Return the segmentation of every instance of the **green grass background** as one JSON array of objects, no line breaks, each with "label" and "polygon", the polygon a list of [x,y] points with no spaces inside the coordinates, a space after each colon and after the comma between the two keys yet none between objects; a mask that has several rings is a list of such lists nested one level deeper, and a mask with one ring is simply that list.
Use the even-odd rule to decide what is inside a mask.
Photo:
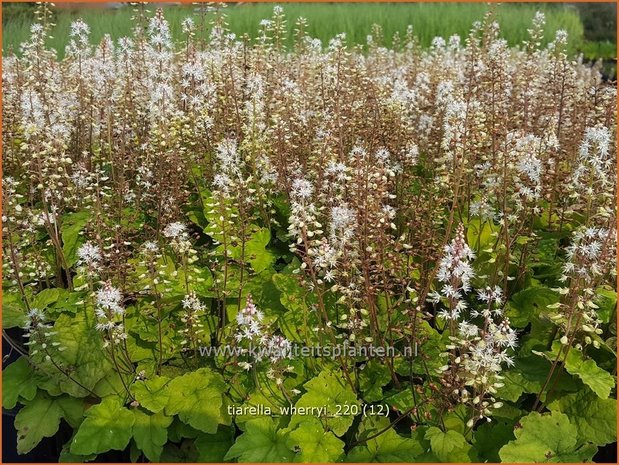
[{"label": "green grass background", "polygon": [[[294,3],[282,4],[288,20],[289,33],[291,38],[295,19],[303,15],[309,22],[309,32],[312,36],[320,38],[324,44],[337,33],[344,32],[353,43],[364,43],[374,23],[383,26],[388,46],[394,33],[398,31],[403,34],[410,23],[423,45],[429,45],[433,37],[457,34],[464,38],[474,21],[481,19],[490,6],[485,4],[469,3],[353,4]],[[504,38],[513,46],[525,40],[533,17],[537,9],[545,12],[547,17],[546,40],[550,40],[557,29],[565,29],[569,32],[571,52],[581,48],[584,41],[583,26],[576,8],[565,4],[507,4],[494,5]],[[98,42],[107,32],[115,39],[130,34],[132,26],[131,17],[134,11],[130,5],[116,9],[86,6],[76,9],[56,8],[56,26],[48,43],[62,55],[67,42],[70,23],[80,16],[91,26],[93,42]],[[28,38],[30,24],[34,21],[32,8],[24,5],[3,3],[3,54],[12,49],[17,52],[20,44]],[[273,4],[240,4],[228,6],[227,11],[231,30],[238,34],[247,33],[254,37],[258,31],[260,19],[271,17]],[[164,7],[165,14],[169,21],[175,38],[181,37],[180,24],[181,20],[194,12],[196,6],[172,5]],[[155,10],[152,4],[148,9]]]}]

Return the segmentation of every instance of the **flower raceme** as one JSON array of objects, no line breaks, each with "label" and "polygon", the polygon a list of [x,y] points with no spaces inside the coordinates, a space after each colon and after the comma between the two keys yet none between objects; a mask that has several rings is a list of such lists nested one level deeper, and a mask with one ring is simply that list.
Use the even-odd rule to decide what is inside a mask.
[{"label": "flower raceme", "polygon": [[475,257],[473,252],[468,245],[464,233],[464,229],[461,224],[457,229],[456,238],[446,245],[444,250],[444,254],[440,261],[437,276],[438,281],[442,283],[441,292],[436,292],[432,295],[432,299],[436,304],[443,297],[449,300],[449,307],[440,311],[440,316],[449,320],[458,320],[463,310],[468,308],[463,296],[471,290],[470,280],[474,277],[474,272],[470,263]]},{"label": "flower raceme", "polygon": [[503,316],[502,306],[503,300],[503,292],[498,286],[477,290],[477,302],[471,309],[465,299],[467,294],[472,290],[471,281],[475,276],[471,263],[475,255],[467,244],[463,226],[459,225],[454,239],[445,247],[443,256],[439,264],[437,279],[442,285],[440,293],[436,291],[430,300],[437,304],[444,300],[447,307],[437,313],[450,324],[450,344],[446,347],[451,351],[441,354],[448,359],[448,363],[437,370],[443,374],[445,384],[453,389],[452,394],[465,404],[471,406],[473,414],[467,424],[471,429],[476,421],[485,418],[490,421],[493,406],[497,409],[501,404],[493,396],[502,385],[501,372],[504,366],[513,366],[513,352],[517,345],[517,334],[510,326],[509,319]]},{"label": "flower raceme", "polygon": [[83,265],[90,271],[94,271],[98,269],[101,265],[102,257],[101,252],[99,247],[89,242],[85,242],[77,251],[77,255],[79,259],[77,263]]},{"label": "flower raceme", "polygon": [[253,302],[249,295],[245,306],[236,316],[236,321],[239,328],[235,337],[239,341],[246,339],[248,340],[261,339],[263,335],[262,327],[261,323],[264,317],[263,312],[258,309]]},{"label": "flower raceme", "polygon": [[24,326],[24,337],[28,339],[24,344],[30,347],[30,355],[34,356],[40,352],[44,354],[45,360],[49,361],[53,355],[52,351],[60,352],[66,349],[61,344],[52,338],[58,333],[54,329],[41,309],[33,308],[28,312],[26,322]]},{"label": "flower raceme", "polygon": [[122,320],[125,310],[122,303],[122,295],[119,289],[107,282],[96,292],[96,299],[95,314],[97,318],[96,329],[103,333],[105,345],[118,344],[128,338]]},{"label": "flower raceme", "polygon": [[[250,347],[247,351],[253,362],[240,362],[245,369],[251,368],[253,363],[258,363],[267,357],[272,364],[284,359],[290,358],[292,346],[290,342],[284,336],[271,334],[269,328],[263,324],[264,313],[256,307],[250,295],[248,295],[245,307],[236,315],[236,321],[238,328],[234,337],[237,342],[247,341]],[[269,370],[276,370],[274,366]]]}]

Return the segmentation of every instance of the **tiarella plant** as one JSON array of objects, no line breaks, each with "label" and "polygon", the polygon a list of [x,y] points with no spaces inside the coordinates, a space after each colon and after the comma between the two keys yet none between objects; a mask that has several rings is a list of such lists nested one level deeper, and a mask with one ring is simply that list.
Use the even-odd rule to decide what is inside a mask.
[{"label": "tiarella plant", "polygon": [[[138,5],[133,36],[91,45],[89,25],[76,20],[63,60],[45,45],[52,26],[49,7],[43,3],[20,54],[3,56],[3,335],[11,350],[3,375],[3,408],[16,409],[17,449],[24,454],[61,429],[71,432],[60,454],[60,461],[89,461],[116,449],[133,461],[377,462],[576,462],[592,460],[599,447],[616,441],[616,91],[597,71],[568,56],[564,31],[543,47],[544,15],[536,15],[526,43],[509,48],[491,12],[464,37],[436,38],[429,49],[422,49],[411,28],[386,46],[381,27],[374,27],[365,47],[351,45],[343,33],[324,44],[309,35],[305,19],[295,22],[293,45],[286,48],[288,24],[280,6],[261,24],[257,38],[237,37],[228,27],[224,8],[198,9],[196,16],[170,26],[159,9],[153,15]],[[170,28],[181,28],[183,40],[174,44]]]}]

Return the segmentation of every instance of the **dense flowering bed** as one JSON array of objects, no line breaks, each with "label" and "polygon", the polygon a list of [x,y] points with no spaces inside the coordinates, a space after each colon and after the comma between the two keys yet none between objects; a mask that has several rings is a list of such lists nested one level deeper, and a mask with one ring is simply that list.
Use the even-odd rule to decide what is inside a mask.
[{"label": "dense flowering bed", "polygon": [[88,25],[76,20],[64,60],[44,46],[51,20],[44,5],[20,56],[3,57],[3,334],[19,358],[3,370],[3,407],[17,407],[18,451],[25,453],[66,424],[74,431],[59,459],[87,461],[110,450],[127,450],[127,459],[157,461],[439,461],[578,462],[592,459],[598,447],[616,441],[616,256],[615,165],[616,90],[598,72],[566,56],[564,32],[542,49],[543,15],[536,15],[527,43],[508,49],[491,14],[472,27],[469,37],[435,38],[431,49],[421,50],[411,30],[385,48],[380,27],[375,27],[365,47],[348,45],[343,34],[323,44],[307,35],[304,20],[297,21],[293,48],[284,49],[285,15],[278,6],[256,39],[231,35],[222,13],[217,13],[204,40],[205,17],[189,18],[181,25],[187,39],[174,45],[163,13],[136,12],[134,36],[90,46]]}]

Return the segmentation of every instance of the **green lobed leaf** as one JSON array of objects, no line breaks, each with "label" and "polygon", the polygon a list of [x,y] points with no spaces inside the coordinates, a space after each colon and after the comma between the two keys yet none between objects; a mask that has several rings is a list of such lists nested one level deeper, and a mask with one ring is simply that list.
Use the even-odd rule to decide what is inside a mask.
[{"label": "green lobed leaf", "polygon": [[[304,384],[306,391],[296,403],[294,407],[313,408],[327,408],[321,414],[328,430],[332,431],[338,436],[342,436],[350,427],[354,420],[354,415],[344,415],[336,416],[339,409],[346,405],[359,405],[356,395],[340,376],[330,371],[326,370]],[[297,415],[292,416],[290,427],[294,427],[305,419],[305,415]]]},{"label": "green lobed leaf", "polygon": [[381,400],[383,397],[383,392],[382,387],[388,384],[391,380],[389,369],[386,365],[382,364],[375,360],[370,360],[359,373],[359,384],[365,400],[369,402],[375,402]]},{"label": "green lobed leaf", "polygon": [[172,422],[174,418],[166,416],[162,413],[152,413],[136,408],[133,412],[135,419],[133,426],[133,437],[137,446],[151,462],[158,462],[160,458],[163,448],[168,439],[168,427]]},{"label": "green lobed leaf", "polygon": [[56,302],[57,302],[61,294],[61,290],[57,288],[49,288],[41,291],[37,293],[34,297],[32,301],[32,307],[40,309],[43,309]]},{"label": "green lobed leaf", "polygon": [[227,388],[223,377],[207,368],[202,368],[198,370],[173,379],[168,385],[169,399],[165,409],[167,415],[178,415],[181,420],[196,429],[208,433],[216,433],[219,424],[229,424],[230,420],[223,412],[223,395]]},{"label": "green lobed leaf", "polygon": [[403,385],[401,391],[392,394],[388,394],[383,400],[396,411],[400,412],[404,412],[412,408],[415,404],[415,398],[410,387],[410,385],[406,386]]},{"label": "green lobed leaf", "polygon": [[170,395],[168,385],[170,382],[170,378],[163,376],[156,376],[150,379],[136,382],[132,386],[132,392],[136,399],[140,404],[140,405],[154,413],[160,412],[165,408],[169,401]]},{"label": "green lobed leaf", "polygon": [[32,450],[43,438],[53,436],[59,429],[60,421],[63,416],[63,411],[59,404],[52,398],[40,392],[34,399],[26,404],[18,413],[15,418],[15,427],[17,430],[17,453],[24,454]]},{"label": "green lobed leaf", "polygon": [[465,405],[460,404],[455,406],[452,411],[449,411],[443,414],[442,420],[442,424],[446,431],[452,430],[464,435],[466,429],[466,423],[469,419],[470,415],[469,411]]},{"label": "green lobed leaf", "polygon": [[5,292],[2,296],[2,324],[4,329],[7,329],[15,327],[22,327],[27,323],[26,309],[19,294],[11,292]]},{"label": "green lobed leaf", "polygon": [[472,249],[484,248],[492,242],[493,236],[492,234],[498,229],[493,223],[477,218],[473,218],[466,224],[467,234],[467,242]]},{"label": "green lobed leaf", "polygon": [[[94,316],[88,320],[82,312],[75,315],[60,314],[54,325],[54,330],[57,334],[53,338],[64,350],[55,355],[55,360],[59,365],[71,367],[71,377],[82,385],[91,390],[111,371],[111,365],[103,350],[101,335],[95,328]],[[71,379],[59,372],[50,361],[42,359],[40,365],[46,368],[46,373],[55,375],[60,390],[75,397],[85,397],[90,393],[78,385]]]},{"label": "green lobed leaf", "polygon": [[499,455],[503,462],[525,463],[530,462],[536,463],[545,462],[581,462],[592,457],[590,448],[578,449],[577,444],[577,428],[571,424],[567,416],[557,411],[546,414],[541,414],[537,412],[533,412],[522,418],[514,431],[516,439],[511,441],[500,449]]},{"label": "green lobed leaf", "polygon": [[308,417],[305,421],[301,422],[296,429],[290,432],[288,436],[287,444],[290,449],[296,452],[294,459],[295,462],[309,463],[312,462],[328,463],[337,462],[344,450],[344,442],[339,439],[330,431],[325,431],[321,421],[313,417]]},{"label": "green lobed leaf", "polygon": [[130,442],[129,449],[129,461],[130,459],[131,463],[135,463],[139,461],[143,454],[136,444],[135,440],[131,440]]},{"label": "green lobed leaf", "polygon": [[[347,462],[406,463],[415,461],[415,459],[423,454],[424,449],[420,441],[399,435],[393,428],[389,428],[377,436],[367,440],[361,444],[353,447],[346,458]],[[364,418],[359,431],[358,439],[364,439],[383,431],[389,424],[389,420],[384,417],[375,417],[369,416]]]},{"label": "green lobed leaf", "polygon": [[305,300],[305,296],[306,292],[300,284],[298,280],[294,275],[282,273],[277,273],[272,275],[272,280],[276,287],[281,292],[280,299],[281,303],[286,309],[300,312],[310,310]]},{"label": "green lobed leaf", "polygon": [[608,323],[617,307],[617,293],[611,288],[605,287],[601,287],[596,290],[597,291],[596,300],[596,304],[598,305],[597,314],[600,320],[605,323]]},{"label": "green lobed leaf", "polygon": [[222,463],[226,454],[233,444],[234,442],[234,428],[228,427],[220,427],[216,433],[212,434],[201,433],[196,437],[195,444],[199,455],[197,461],[204,463]]},{"label": "green lobed leaf", "polygon": [[92,454],[85,456],[70,453],[70,448],[72,441],[71,440],[65,444],[64,444],[59,455],[58,462],[61,463],[83,463],[88,462],[93,460],[97,457],[96,454]]},{"label": "green lobed leaf", "polygon": [[599,367],[593,359],[586,359],[581,351],[574,349],[570,349],[565,362],[565,368],[570,374],[578,376],[586,385],[602,399],[607,399],[611,391],[615,386],[615,379],[611,374]]},{"label": "green lobed leaf", "polygon": [[276,258],[274,254],[266,248],[271,238],[270,230],[265,228],[260,228],[252,234],[249,241],[248,240],[245,246],[245,256],[255,272],[259,273],[267,269],[274,263]]},{"label": "green lobed leaf", "polygon": [[198,453],[193,440],[187,440],[182,441],[179,445],[168,443],[164,446],[160,461],[163,463],[195,463],[198,457]]},{"label": "green lobed leaf", "polygon": [[68,266],[73,266],[77,261],[77,250],[83,241],[80,241],[80,231],[84,228],[88,221],[90,216],[89,212],[82,211],[64,216],[60,231],[63,244],[63,253]]},{"label": "green lobed leaf", "polygon": [[294,452],[290,450],[287,444],[288,438],[288,430],[279,429],[276,423],[270,418],[260,418],[248,421],[245,425],[245,432],[239,436],[234,444],[226,454],[223,460],[236,459],[240,462],[264,462],[283,463],[292,461],[294,457]]},{"label": "green lobed leaf", "polygon": [[461,461],[468,461],[467,453],[470,446],[462,434],[456,431],[452,430],[444,432],[436,427],[429,427],[425,434],[425,439],[430,441],[432,451],[436,456],[440,460],[444,462]]},{"label": "green lobed leaf", "polygon": [[3,369],[2,376],[2,404],[3,408],[8,409],[14,408],[20,399],[27,401],[33,400],[37,393],[37,375],[30,364],[25,357],[21,357]]},{"label": "green lobed leaf", "polygon": [[505,314],[509,317],[511,326],[517,328],[525,328],[531,321],[539,319],[541,314],[546,312],[548,305],[554,304],[558,302],[560,297],[559,294],[548,288],[543,286],[536,286],[527,288],[513,295]]},{"label": "green lobed leaf", "polygon": [[474,436],[475,440],[474,446],[481,462],[485,462],[496,463],[500,462],[499,451],[505,444],[514,439],[513,429],[514,421],[496,420],[494,419],[490,422],[485,422],[476,428]]},{"label": "green lobed leaf", "polygon": [[253,300],[256,305],[264,311],[266,316],[275,315],[281,315],[285,313],[286,309],[281,303],[280,298],[281,293],[273,281],[273,275],[276,274],[269,270],[253,276],[245,283],[243,290],[252,295]]},{"label": "green lobed leaf", "polygon": [[612,398],[606,399],[602,399],[592,393],[582,391],[576,393],[568,394],[561,397],[548,404],[548,408],[552,411],[557,411],[565,414],[569,417],[570,423],[576,426],[579,441],[588,441],[599,446],[611,443],[617,441],[617,400]]},{"label": "green lobed leaf", "polygon": [[176,443],[181,442],[182,439],[187,438],[197,438],[200,434],[204,434],[183,422],[175,416],[173,422],[168,429],[168,434],[169,440]]},{"label": "green lobed leaf", "polygon": [[58,397],[54,397],[54,400],[58,405],[62,411],[64,420],[74,429],[80,425],[84,418],[84,413],[85,409],[84,400],[80,398],[75,398],[67,395],[63,395]]},{"label": "green lobed leaf", "polygon": [[134,414],[122,405],[117,397],[107,397],[100,403],[89,408],[85,414],[86,418],[80,426],[72,441],[70,452],[77,455],[99,454],[111,450],[124,450],[128,445],[132,437],[135,418]]},{"label": "green lobed leaf", "polygon": [[241,407],[240,411],[234,413],[234,421],[239,428],[244,429],[244,424],[248,421],[258,418],[269,418],[272,412],[288,406],[290,405],[286,399],[284,404],[280,399],[263,392],[259,389],[257,389],[251,393],[239,404],[235,404]]},{"label": "green lobed leaf", "polygon": [[[524,357],[516,358],[514,366],[502,372],[504,386],[497,389],[496,397],[514,402],[518,400],[523,393],[532,393],[536,394],[540,392],[551,369],[551,365],[549,361],[539,356],[528,356]],[[563,369],[559,367],[555,371],[548,384],[553,386],[553,391],[568,391],[577,389],[574,379],[566,375]]]},{"label": "green lobed leaf", "polygon": [[47,309],[47,313],[55,318],[56,318],[59,313],[64,312],[75,314],[83,307],[83,302],[87,294],[83,292],[71,292],[65,289],[56,289],[59,291],[57,299],[52,303],[50,301],[50,308]]}]

